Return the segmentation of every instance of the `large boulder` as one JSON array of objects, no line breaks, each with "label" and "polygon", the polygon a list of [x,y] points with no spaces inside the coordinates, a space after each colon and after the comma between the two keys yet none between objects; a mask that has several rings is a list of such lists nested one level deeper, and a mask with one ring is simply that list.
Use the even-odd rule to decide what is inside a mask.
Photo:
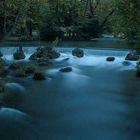
[{"label": "large boulder", "polygon": [[125,58],[125,60],[134,61],[138,61],[139,57],[136,53],[136,51],[132,51],[130,52],[129,52]]},{"label": "large boulder", "polygon": [[136,74],[137,77],[140,77],[140,69],[137,69]]},{"label": "large boulder", "polygon": [[52,64],[52,61],[51,63],[48,57],[43,57],[41,58],[40,58],[36,61],[38,61],[38,65],[43,66],[48,66]]},{"label": "large boulder", "polygon": [[111,62],[115,60],[115,57],[107,57],[106,60],[107,61]]},{"label": "large boulder", "polygon": [[21,66],[17,63],[12,63],[11,65],[10,63],[9,69],[14,70],[16,70],[20,68]]},{"label": "large boulder", "polygon": [[3,55],[3,54],[0,50],[0,57],[4,56]]},{"label": "large boulder", "polygon": [[73,50],[72,49],[72,54],[73,56],[82,57],[84,56],[84,51],[82,49],[76,48]]},{"label": "large boulder", "polygon": [[52,50],[54,49],[50,47],[40,47],[38,48],[37,48],[36,52],[31,55],[29,59],[32,60],[37,60],[41,58],[42,59],[49,59],[47,58],[51,59],[54,59],[59,57],[60,56],[60,52],[59,54],[56,50]]},{"label": "large boulder", "polygon": [[31,65],[27,65],[25,68],[25,73],[28,74],[34,74],[37,68],[35,67],[37,66]]},{"label": "large boulder", "polygon": [[0,60],[0,76],[5,76],[6,73],[7,75],[7,70],[5,68],[5,62],[1,57]]},{"label": "large boulder", "polygon": [[41,72],[35,72],[33,78],[35,80],[45,80],[46,79],[45,75]]},{"label": "large boulder", "polygon": [[63,68],[62,68],[58,71],[63,72],[71,72],[72,71],[72,67],[65,67]]},{"label": "large boulder", "polygon": [[136,67],[136,76],[139,77],[140,77],[140,61],[138,61]]},{"label": "large boulder", "polygon": [[9,73],[8,69],[4,68],[0,68],[0,76],[5,76]]},{"label": "large boulder", "polygon": [[5,90],[5,82],[1,77],[0,82],[0,93],[3,93]]},{"label": "large boulder", "polygon": [[13,55],[14,59],[17,60],[25,59],[25,55],[23,50],[22,47],[23,46],[20,46]]},{"label": "large boulder", "polygon": [[18,77],[26,77],[27,76],[26,71],[25,69],[21,68],[19,70],[18,68],[15,72],[15,76]]},{"label": "large boulder", "polygon": [[60,57],[60,53],[54,50],[50,51],[48,55],[50,59],[55,59]]},{"label": "large boulder", "polygon": [[0,59],[0,68],[4,67],[5,63],[5,62],[1,57]]}]

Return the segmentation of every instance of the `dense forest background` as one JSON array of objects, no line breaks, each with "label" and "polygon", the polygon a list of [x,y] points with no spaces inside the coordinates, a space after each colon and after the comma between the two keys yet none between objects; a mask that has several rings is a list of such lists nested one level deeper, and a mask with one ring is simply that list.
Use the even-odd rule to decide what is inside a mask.
[{"label": "dense forest background", "polygon": [[135,40],[139,45],[140,35],[140,0],[0,0],[0,39],[5,40],[11,37],[17,37],[24,40],[33,40],[38,38],[42,40],[49,41],[55,40],[56,36],[61,39],[82,40],[87,40],[99,37],[103,34],[110,34],[117,37],[125,38],[129,40]]}]

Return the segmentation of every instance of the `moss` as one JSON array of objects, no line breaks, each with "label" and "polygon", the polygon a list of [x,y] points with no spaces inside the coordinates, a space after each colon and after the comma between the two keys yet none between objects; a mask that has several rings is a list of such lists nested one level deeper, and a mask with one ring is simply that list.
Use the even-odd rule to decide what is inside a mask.
[{"label": "moss", "polygon": [[3,93],[5,90],[5,83],[6,83],[4,79],[0,79],[0,93]]},{"label": "moss", "polygon": [[1,57],[0,59],[0,68],[1,68],[5,66],[5,62]]},{"label": "moss", "polygon": [[0,57],[4,56],[3,55],[3,54],[0,50]]},{"label": "moss", "polygon": [[84,51],[82,49],[76,48],[72,50],[72,54],[73,56],[82,57],[84,56]]},{"label": "moss", "polygon": [[140,77],[140,61],[138,61],[136,67],[136,76],[139,77]]},{"label": "moss", "polygon": [[28,74],[34,74],[37,68],[35,65],[30,64],[26,66],[25,69],[25,73]]},{"label": "moss", "polygon": [[9,68],[10,69],[15,70],[20,68],[20,65],[18,63],[14,63],[10,65]]},{"label": "moss", "polygon": [[39,71],[36,71],[34,74],[33,79],[36,80],[45,80],[46,78],[43,72]]},{"label": "moss", "polygon": [[16,60],[25,59],[25,55],[23,50],[21,45],[20,47],[19,45],[19,47],[13,55],[14,59]]},{"label": "moss", "polygon": [[26,77],[27,76],[26,71],[23,67],[23,70],[21,67],[19,70],[18,68],[15,72],[15,76],[18,77]]}]

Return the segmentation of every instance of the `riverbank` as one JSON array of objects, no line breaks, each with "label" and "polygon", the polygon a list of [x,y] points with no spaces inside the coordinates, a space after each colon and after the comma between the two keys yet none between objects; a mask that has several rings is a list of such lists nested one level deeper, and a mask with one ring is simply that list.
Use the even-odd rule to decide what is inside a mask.
[{"label": "riverbank", "polygon": [[[107,38],[98,38],[93,40],[87,41],[60,41],[57,45],[57,47],[65,47],[72,48],[76,47],[83,48],[111,48],[122,49],[120,48],[127,49],[132,49],[134,46],[133,45],[128,43],[127,41],[123,39]],[[51,44],[51,42],[46,42],[30,41],[19,42],[15,41],[10,41],[6,42],[0,42],[0,47],[15,47],[19,45],[20,44],[24,46],[25,47],[30,47],[32,46],[37,47],[41,45],[46,46],[50,46]]]}]

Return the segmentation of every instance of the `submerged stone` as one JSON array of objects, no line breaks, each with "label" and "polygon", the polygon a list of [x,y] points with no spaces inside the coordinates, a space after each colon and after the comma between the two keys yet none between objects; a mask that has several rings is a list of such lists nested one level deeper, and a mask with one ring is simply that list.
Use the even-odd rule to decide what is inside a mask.
[{"label": "submerged stone", "polygon": [[125,61],[121,63],[125,66],[131,65],[131,62],[127,61]]},{"label": "submerged stone", "polygon": [[140,77],[140,70],[137,70],[136,72],[136,76],[139,77]]},{"label": "submerged stone", "polygon": [[21,68],[17,70],[16,69],[15,76],[18,77],[26,77],[27,76],[26,71],[27,70]]},{"label": "submerged stone", "polygon": [[35,72],[33,78],[35,80],[45,80],[46,79],[45,75],[41,72]]},{"label": "submerged stone", "polygon": [[3,55],[3,54],[0,50],[0,57],[4,56]]},{"label": "submerged stone", "polygon": [[5,89],[3,85],[0,85],[0,93],[3,93]]},{"label": "submerged stone", "polygon": [[9,68],[10,69],[15,70],[20,68],[20,65],[16,63],[14,63],[10,65]]},{"label": "submerged stone", "polygon": [[34,74],[36,70],[36,67],[31,65],[27,66],[25,69],[25,73],[28,74]]},{"label": "submerged stone", "polygon": [[34,125],[33,126],[33,121],[31,117],[27,114],[18,110],[13,108],[1,107],[0,110],[0,123],[1,125],[0,130],[0,134],[1,140],[32,140],[36,140],[38,139],[38,135]]},{"label": "submerged stone", "polygon": [[5,63],[5,62],[1,57],[0,59],[0,68],[4,67]]},{"label": "submerged stone", "polygon": [[125,59],[125,60],[134,61],[138,61],[139,57],[135,52],[132,52],[128,53]]},{"label": "submerged stone", "polygon": [[50,61],[48,57],[44,58],[40,58],[37,60],[39,65],[42,66],[47,66],[52,64]]},{"label": "submerged stone", "polygon": [[62,68],[58,71],[63,72],[71,72],[72,71],[72,67],[65,67],[63,68]]},{"label": "submerged stone", "polygon": [[115,57],[107,57],[106,60],[110,62],[114,61],[115,59]]}]

